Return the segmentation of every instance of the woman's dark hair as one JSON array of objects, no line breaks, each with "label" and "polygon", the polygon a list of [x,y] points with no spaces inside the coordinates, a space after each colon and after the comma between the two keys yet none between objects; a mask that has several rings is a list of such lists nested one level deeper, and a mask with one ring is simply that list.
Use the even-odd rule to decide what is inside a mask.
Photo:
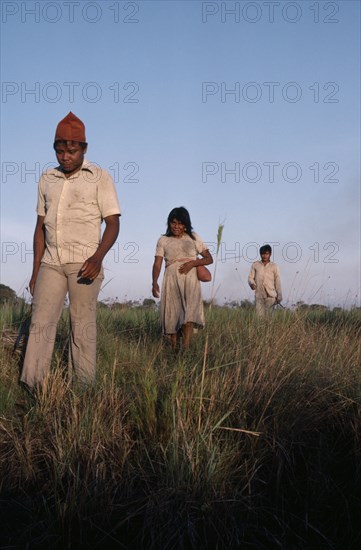
[{"label": "woman's dark hair", "polygon": [[270,254],[272,253],[272,249],[270,245],[268,244],[261,246],[260,249],[260,255],[262,255],[264,253],[269,252]]},{"label": "woman's dark hair", "polygon": [[175,219],[181,223],[185,226],[185,232],[193,239],[195,239],[192,232],[193,230],[189,213],[186,208],[182,207],[176,207],[169,213],[167,221],[167,230],[165,235],[169,237],[173,235],[172,234],[170,227],[171,222]]}]

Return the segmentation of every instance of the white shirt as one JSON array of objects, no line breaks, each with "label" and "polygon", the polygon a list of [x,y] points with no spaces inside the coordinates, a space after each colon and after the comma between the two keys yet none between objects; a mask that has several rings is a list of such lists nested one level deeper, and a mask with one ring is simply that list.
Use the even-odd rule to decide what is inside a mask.
[{"label": "white shirt", "polygon": [[57,265],[72,263],[81,263],[94,254],[99,245],[101,238],[101,223],[104,218],[111,215],[120,215],[120,210],[113,180],[109,174],[96,165],[84,161],[81,169],[67,179],[59,167],[47,171],[41,176],[38,186],[37,214],[44,217],[46,248],[41,262],[48,264]]},{"label": "white shirt", "polygon": [[282,301],[282,294],[280,276],[279,267],[271,261],[265,264],[261,261],[257,261],[252,264],[248,279],[249,285],[255,284],[256,288],[255,292],[257,297],[265,297],[267,296],[276,298],[280,301]]}]

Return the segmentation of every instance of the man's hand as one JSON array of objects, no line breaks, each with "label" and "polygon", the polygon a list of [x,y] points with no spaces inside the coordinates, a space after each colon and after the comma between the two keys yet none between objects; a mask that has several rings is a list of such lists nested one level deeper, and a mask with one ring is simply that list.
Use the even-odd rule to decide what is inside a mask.
[{"label": "man's hand", "polygon": [[34,290],[37,276],[32,275],[31,279],[29,283],[29,291],[32,296],[33,296],[34,292]]},{"label": "man's hand", "polygon": [[79,277],[83,279],[87,279],[94,280],[99,274],[102,266],[102,262],[94,256],[91,256],[91,257],[87,259],[81,268],[79,272]]},{"label": "man's hand", "polygon": [[106,226],[99,246],[96,252],[89,258],[85,261],[79,272],[79,277],[90,280],[94,280],[100,273],[103,259],[114,243],[119,233],[119,215],[111,215],[104,218]]}]

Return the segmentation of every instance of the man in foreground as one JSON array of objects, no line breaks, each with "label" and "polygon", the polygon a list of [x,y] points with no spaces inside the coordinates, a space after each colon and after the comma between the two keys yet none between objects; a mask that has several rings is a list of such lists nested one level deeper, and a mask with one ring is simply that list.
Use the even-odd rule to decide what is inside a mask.
[{"label": "man in foreground", "polygon": [[[87,147],[84,123],[71,112],[57,126],[54,143],[54,147],[59,166],[44,173],[40,178],[38,187],[37,220],[34,236],[34,258],[32,275],[29,286],[33,299],[31,325],[21,379],[30,389],[41,388],[49,373],[57,326],[63,307],[65,297],[68,292],[71,328],[69,351],[69,364],[73,369],[76,380],[84,385],[94,382],[96,367],[96,304],[103,276],[102,261],[118,236],[120,210],[113,180],[108,173],[84,160]],[[101,221],[105,220],[105,229],[101,238]]]},{"label": "man in foreground", "polygon": [[273,304],[281,303],[282,299],[282,294],[279,267],[274,263],[270,261],[272,250],[271,245],[267,244],[260,248],[261,261],[257,261],[252,264],[248,280],[251,289],[255,291],[256,307],[256,313],[261,317],[269,316],[272,310]]}]

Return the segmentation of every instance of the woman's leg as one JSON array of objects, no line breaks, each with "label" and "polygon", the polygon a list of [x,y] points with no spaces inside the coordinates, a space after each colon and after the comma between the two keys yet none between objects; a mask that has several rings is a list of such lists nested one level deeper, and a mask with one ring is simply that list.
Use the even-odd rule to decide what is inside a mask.
[{"label": "woman's leg", "polygon": [[193,327],[194,323],[190,322],[187,323],[182,326],[183,336],[183,341],[182,346],[185,350],[189,347],[191,338],[193,331]]},{"label": "woman's leg", "polygon": [[175,334],[171,334],[170,333],[169,338],[170,336],[171,346],[174,351],[176,349],[177,341],[177,333],[173,333]]},{"label": "woman's leg", "polygon": [[166,338],[166,339],[169,343],[170,342],[172,350],[175,350],[177,345],[177,333],[166,333],[162,335]]}]

